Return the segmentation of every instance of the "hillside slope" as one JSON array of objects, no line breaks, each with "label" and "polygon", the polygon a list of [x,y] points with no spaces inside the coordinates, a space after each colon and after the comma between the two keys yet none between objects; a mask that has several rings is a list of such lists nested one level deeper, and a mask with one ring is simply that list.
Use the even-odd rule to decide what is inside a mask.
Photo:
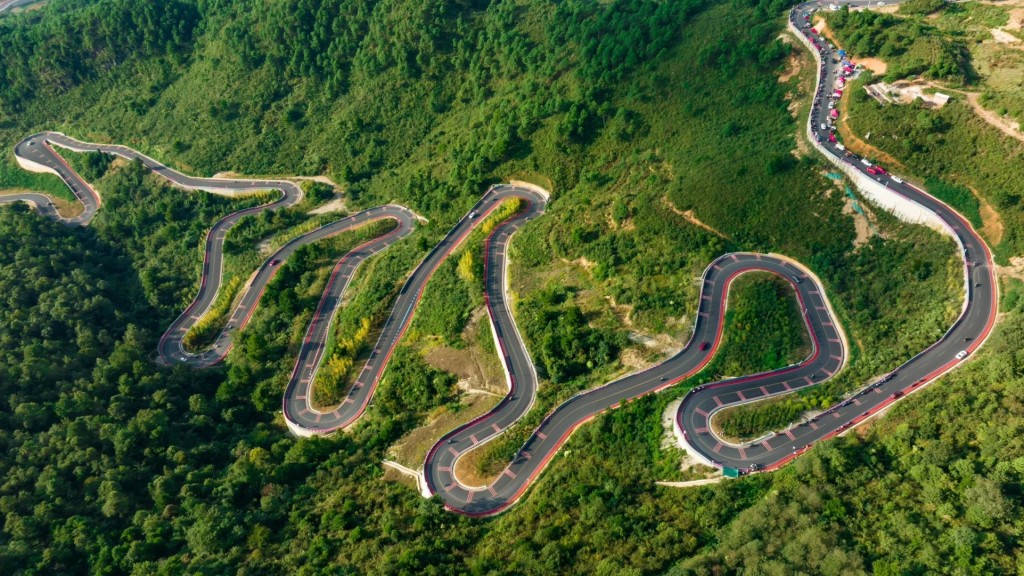
[{"label": "hillside slope", "polygon": [[[876,214],[879,234],[856,247],[854,223],[816,158],[799,156],[793,107],[807,74],[778,82],[790,48],[779,40],[785,3],[658,2],[643,0],[499,3],[391,0],[174,1],[69,0],[0,21],[0,138],[6,147],[35,129],[56,129],[89,139],[124,142],[195,173],[324,174],[343,184],[351,207],[401,200],[430,218],[420,238],[367,268],[359,289],[379,307],[393,284],[490,182],[512,178],[539,181],[553,190],[549,212],[517,237],[512,275],[522,302],[543,302],[551,292],[587,296],[553,303],[574,319],[571,336],[628,332],[681,337],[696,303],[692,280],[714,256],[730,248],[782,252],[804,261],[822,277],[859,351],[850,372],[819,394],[829,396],[890,368],[945,330],[956,286],[950,242]],[[907,552],[919,541],[870,542],[871,511],[852,501],[858,492],[883,502],[874,482],[916,479],[908,467],[864,466],[849,480],[816,472],[835,453],[870,460],[881,444],[844,439],[781,474],[689,492],[666,492],[652,483],[678,473],[675,451],[661,448],[660,411],[672,396],[643,399],[582,429],[520,505],[492,522],[456,519],[403,485],[382,481],[379,463],[388,448],[452,396],[449,378],[416,355],[404,355],[381,390],[383,401],[351,435],[298,441],[288,437],[276,415],[297,322],[295,306],[312,298],[317,267],[281,280],[224,369],[202,374],[161,370],[146,361],[169,303],[154,300],[141,251],[158,243],[161,206],[139,203],[135,244],[96,232],[64,230],[16,209],[0,211],[4,341],[21,353],[5,368],[18,379],[2,386],[12,408],[2,421],[5,526],[0,542],[2,572],[119,573],[263,571],[275,573],[659,573],[692,556],[678,571],[756,564],[756,540],[741,527],[766,506],[791,507],[820,492],[838,501],[809,528],[802,517],[781,515],[776,529],[829,534],[830,566],[931,568],[931,561]],[[976,476],[956,476],[986,499],[984,521],[945,491],[936,496],[953,534],[936,554],[954,549],[994,566],[1009,565],[1018,474],[982,457],[973,445],[957,445],[934,465],[970,467]],[[599,382],[625,365],[611,356],[585,363],[568,379],[546,382],[553,398]],[[63,305],[74,286],[96,287],[95,306],[122,311],[109,322],[92,307]],[[523,334],[530,343],[566,326],[555,308]],[[779,561],[803,568],[814,549],[801,547]],[[949,381],[990,378],[982,365]],[[1004,454],[1010,440],[998,429],[992,454]],[[109,289],[120,274],[134,297]],[[921,395],[935,399],[961,389],[952,385]],[[739,559],[731,554],[739,540],[755,550]],[[946,528],[912,519],[923,535]],[[993,345],[992,366],[1013,352]],[[897,455],[912,441],[891,433]],[[100,257],[104,267],[78,266],[73,261]],[[62,260],[50,259],[71,244],[82,247]],[[923,426],[908,406],[900,421]],[[894,504],[910,515],[917,509],[910,499]],[[50,342],[43,347],[27,336],[38,332]],[[53,268],[82,269],[59,277]],[[1010,399],[991,410],[1013,410]],[[52,393],[32,398],[36,386]]]}]

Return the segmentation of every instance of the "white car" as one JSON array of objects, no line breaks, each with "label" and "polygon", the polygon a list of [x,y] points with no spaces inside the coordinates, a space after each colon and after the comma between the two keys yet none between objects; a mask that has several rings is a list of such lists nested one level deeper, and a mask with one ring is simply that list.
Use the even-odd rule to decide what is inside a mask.
[{"label": "white car", "polygon": [[866,158],[862,158],[860,162],[866,166],[871,167],[872,165],[872,163],[868,160]]},{"label": "white car", "polygon": [[820,125],[820,129],[823,131],[827,130],[827,127],[825,123],[821,123]]},{"label": "white car", "polygon": [[900,178],[896,176],[890,175],[891,180],[897,183],[903,183],[903,180]]},{"label": "white car", "polygon": [[967,350],[963,350],[956,354],[956,359],[959,360],[963,360],[968,354]]}]

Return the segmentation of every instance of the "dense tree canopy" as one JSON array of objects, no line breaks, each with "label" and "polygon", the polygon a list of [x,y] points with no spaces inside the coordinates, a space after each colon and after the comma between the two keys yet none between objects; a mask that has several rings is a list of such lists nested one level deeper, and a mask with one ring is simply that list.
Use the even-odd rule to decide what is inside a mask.
[{"label": "dense tree canopy", "polygon": [[[517,317],[546,378],[528,427],[558,400],[618,372],[630,331],[686,339],[701,271],[713,257],[732,249],[785,252],[818,271],[856,348],[852,367],[807,402],[824,402],[919,351],[947,327],[960,277],[951,243],[877,213],[879,234],[854,247],[855,229],[817,159],[794,156],[798,127],[790,111],[806,76],[778,82],[789,48],[777,39],[784,26],[782,1],[682,2],[643,0],[536,2],[289,0],[179,0],[175,1],[69,0],[0,20],[0,132],[6,147],[40,127],[129,144],[192,173],[326,174],[342,184],[349,209],[399,200],[424,214],[416,235],[364,264],[336,321],[340,345],[383,320],[404,276],[492,181],[514,178],[544,183],[553,193],[548,213],[520,231],[511,248]],[[686,387],[632,402],[580,428],[518,505],[494,520],[470,520],[450,514],[380,467],[387,450],[444,406],[458,410],[455,378],[402,347],[362,422],[350,432],[325,439],[293,439],[279,417],[281,393],[340,243],[311,246],[284,265],[224,366],[204,371],[160,368],[150,360],[158,337],[195,291],[203,233],[222,215],[266,198],[236,200],[169,189],[137,165],[97,157],[71,159],[105,194],[102,212],[86,230],[59,226],[18,207],[0,207],[0,439],[0,573],[11,574],[349,573],[354,574],[625,574],[765,572],[1010,573],[1020,561],[1022,286],[1007,280],[1005,318],[982,354],[929,390],[916,394],[863,434],[828,442],[781,472],[689,491],[656,487],[654,480],[681,479],[679,451],[664,442],[663,411]],[[258,244],[325,221],[307,211],[332,195],[310,187],[307,203],[295,210],[245,220],[228,238],[226,272],[245,278],[259,259]],[[478,292],[480,257],[459,258],[436,278],[454,297],[421,319],[423,331],[451,340],[464,327]],[[8,156],[0,173],[0,188],[63,187],[42,176],[25,177]],[[764,328],[753,311],[740,318],[755,334]],[[780,350],[764,350],[756,365],[784,358]],[[752,295],[759,307],[780,293],[766,289]]]}]

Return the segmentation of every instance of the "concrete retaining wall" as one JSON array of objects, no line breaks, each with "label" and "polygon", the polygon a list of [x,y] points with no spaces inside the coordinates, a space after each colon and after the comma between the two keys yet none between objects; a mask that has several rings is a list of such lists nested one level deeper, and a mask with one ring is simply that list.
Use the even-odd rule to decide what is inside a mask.
[{"label": "concrete retaining wall", "polygon": [[48,173],[56,175],[59,177],[59,173],[54,169],[35,162],[15,154],[16,160],[20,167],[28,171],[38,173]]}]

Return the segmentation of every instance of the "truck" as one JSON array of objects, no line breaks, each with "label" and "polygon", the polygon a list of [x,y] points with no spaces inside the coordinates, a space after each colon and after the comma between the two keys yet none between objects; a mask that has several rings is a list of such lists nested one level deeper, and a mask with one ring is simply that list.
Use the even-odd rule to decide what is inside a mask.
[{"label": "truck", "polygon": [[730,467],[723,467],[723,476],[727,478],[737,478],[740,476],[740,472],[738,468]]}]

